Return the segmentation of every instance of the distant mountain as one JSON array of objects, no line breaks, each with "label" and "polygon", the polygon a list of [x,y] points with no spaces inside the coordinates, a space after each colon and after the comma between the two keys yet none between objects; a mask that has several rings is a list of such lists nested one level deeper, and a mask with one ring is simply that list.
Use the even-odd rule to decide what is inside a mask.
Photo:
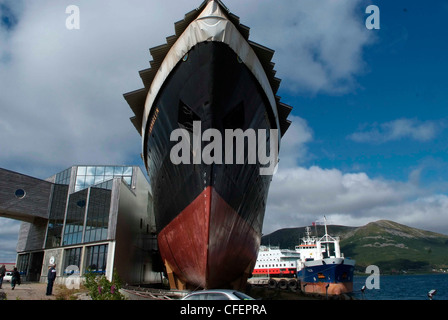
[{"label": "distant mountain", "polygon": [[[448,269],[448,235],[413,228],[388,220],[380,220],[361,227],[352,227],[333,225],[327,225],[328,233],[333,236],[339,236],[341,240],[341,251],[346,257],[350,257],[356,260],[356,269],[363,272],[368,265],[377,265],[382,273],[409,271],[423,272],[441,268]],[[305,234],[305,227],[297,227],[278,230],[262,237],[262,245],[278,246],[282,248],[294,248]],[[312,228],[313,235],[324,236],[324,226],[319,225]]]}]

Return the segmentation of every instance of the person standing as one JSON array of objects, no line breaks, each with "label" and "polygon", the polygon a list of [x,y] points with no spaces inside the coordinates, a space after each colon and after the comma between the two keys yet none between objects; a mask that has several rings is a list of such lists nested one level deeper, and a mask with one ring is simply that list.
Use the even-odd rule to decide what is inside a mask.
[{"label": "person standing", "polygon": [[0,290],[2,287],[3,279],[6,273],[6,269],[4,263],[0,268]]},{"label": "person standing", "polygon": [[12,274],[11,283],[12,290],[14,290],[15,286],[21,284],[21,279],[20,274],[17,269],[17,267],[14,267]]},{"label": "person standing", "polygon": [[52,265],[50,265],[47,276],[47,282],[48,280],[46,295],[52,295],[53,285],[56,278],[56,264]]}]

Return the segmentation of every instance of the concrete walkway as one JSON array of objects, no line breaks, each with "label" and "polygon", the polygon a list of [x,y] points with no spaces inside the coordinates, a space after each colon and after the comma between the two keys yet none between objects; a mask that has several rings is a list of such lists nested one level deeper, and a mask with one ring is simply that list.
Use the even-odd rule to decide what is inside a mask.
[{"label": "concrete walkway", "polygon": [[16,286],[13,291],[9,282],[4,282],[0,291],[0,301],[5,293],[6,295],[6,300],[91,300],[90,296],[87,294],[86,290],[70,290],[61,285],[55,284],[53,288],[53,295],[47,297],[46,292],[47,284],[45,283],[26,282]]},{"label": "concrete walkway", "polygon": [[52,296],[46,296],[46,287],[47,287],[46,283],[22,283],[21,285],[17,285],[13,291],[9,282],[4,282],[0,290],[0,294],[5,292],[6,296],[6,300],[56,300],[57,288],[55,285]]}]

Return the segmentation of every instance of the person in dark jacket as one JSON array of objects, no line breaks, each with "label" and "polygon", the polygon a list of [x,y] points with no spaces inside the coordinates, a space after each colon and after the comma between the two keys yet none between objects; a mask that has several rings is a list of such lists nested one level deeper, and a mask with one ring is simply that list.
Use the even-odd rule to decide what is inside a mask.
[{"label": "person in dark jacket", "polygon": [[52,295],[53,285],[54,282],[56,278],[56,264],[50,266],[48,271],[47,278],[47,288],[46,295]]},{"label": "person in dark jacket", "polygon": [[2,287],[3,279],[6,273],[6,270],[5,265],[2,265],[0,268],[0,290]]},{"label": "person in dark jacket", "polygon": [[14,267],[12,274],[11,283],[12,290],[14,290],[15,286],[21,284],[21,279],[20,274],[17,269],[17,267]]}]

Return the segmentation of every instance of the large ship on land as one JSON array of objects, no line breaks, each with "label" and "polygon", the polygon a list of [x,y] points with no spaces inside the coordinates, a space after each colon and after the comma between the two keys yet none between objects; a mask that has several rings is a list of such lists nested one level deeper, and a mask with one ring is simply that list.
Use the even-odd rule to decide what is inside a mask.
[{"label": "large ship on land", "polygon": [[[292,108],[282,103],[276,93],[281,82],[275,75],[272,61],[273,51],[249,40],[249,28],[241,24],[238,17],[232,14],[221,1],[206,0],[196,9],[185,15],[185,19],[175,24],[175,35],[167,38],[166,44],[150,49],[153,60],[149,69],[139,71],[145,88],[125,94],[125,98],[136,116],[130,119],[142,137],[142,156],[149,176],[153,194],[159,249],[172,288],[182,289],[195,288],[242,288],[254,267],[260,243],[267,197],[272,174],[259,174],[264,164],[251,162],[250,145],[245,143],[242,162],[222,162],[188,161],[174,164],[171,157],[173,148],[178,144],[178,140],[173,141],[171,134],[177,129],[182,129],[185,137],[192,145],[188,155],[182,153],[182,158],[196,159],[197,153],[211,144],[211,140],[202,139],[195,148],[195,129],[200,129],[200,135],[210,129],[215,129],[224,136],[226,130],[266,130],[266,138],[256,147],[265,149],[267,154],[277,153],[282,137],[290,125],[287,117]],[[271,129],[277,130],[276,150],[272,149]],[[225,155],[229,152],[223,144],[220,151]]]}]

